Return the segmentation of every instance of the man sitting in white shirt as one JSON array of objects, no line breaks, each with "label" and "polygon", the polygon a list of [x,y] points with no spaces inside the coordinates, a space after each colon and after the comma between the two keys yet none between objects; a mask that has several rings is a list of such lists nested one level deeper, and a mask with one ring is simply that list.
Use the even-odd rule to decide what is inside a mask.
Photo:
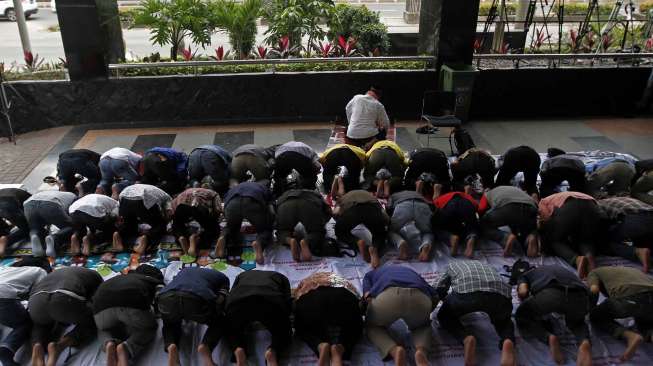
[{"label": "man sitting in white shirt", "polygon": [[346,106],[346,112],[348,123],[348,127],[345,142],[349,144],[361,147],[366,150],[379,140],[384,140],[386,136],[389,120],[388,116],[382,103],[379,102],[382,92],[380,87],[372,85],[365,95],[361,94],[354,96]]}]

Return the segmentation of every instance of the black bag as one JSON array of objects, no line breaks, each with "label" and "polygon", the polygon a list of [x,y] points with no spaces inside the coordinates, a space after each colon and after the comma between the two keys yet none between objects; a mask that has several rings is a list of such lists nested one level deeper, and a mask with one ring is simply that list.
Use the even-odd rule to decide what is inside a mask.
[{"label": "black bag", "polygon": [[504,268],[510,275],[509,276],[510,279],[509,282],[512,286],[516,285],[520,277],[524,274],[530,270],[536,268],[530,265],[530,263],[519,258],[513,265],[512,267],[506,265]]},{"label": "black bag", "polygon": [[356,257],[357,253],[357,248],[351,248],[347,246],[343,245],[335,239],[331,238],[325,238],[325,245],[314,253],[313,254],[320,257],[341,257],[346,256],[351,258]]},{"label": "black bag", "polygon": [[[458,156],[470,149],[476,147],[476,146],[471,136],[468,131],[462,128],[455,127],[452,130],[449,137],[449,141],[452,155],[456,155]],[[457,154],[454,153],[453,147],[454,143],[456,148]],[[453,138],[453,143],[451,142]]]}]

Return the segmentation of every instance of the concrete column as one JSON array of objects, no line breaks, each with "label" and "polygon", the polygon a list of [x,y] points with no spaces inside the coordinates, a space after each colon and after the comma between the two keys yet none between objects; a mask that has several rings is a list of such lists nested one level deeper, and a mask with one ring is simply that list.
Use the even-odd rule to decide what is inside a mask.
[{"label": "concrete column", "polygon": [[503,45],[504,37],[505,27],[507,20],[505,16],[505,0],[501,0],[500,4],[497,10],[497,16],[495,24],[494,37],[493,36],[492,49],[494,53],[500,53]]},{"label": "concrete column", "polygon": [[406,0],[406,4],[405,9],[403,16],[405,22],[409,24],[415,24],[419,23],[420,16],[421,0]]},{"label": "concrete column", "polygon": [[433,55],[435,59],[438,54],[438,49],[441,9],[442,5],[441,0],[421,0],[419,19],[418,54],[423,55]]},{"label": "concrete column", "polygon": [[27,28],[26,23],[24,12],[22,5],[21,0],[13,0],[14,8],[16,14],[16,18],[20,37],[22,46],[24,53],[29,52],[31,53],[31,45]]},{"label": "concrete column", "polygon": [[516,21],[514,28],[517,30],[523,30],[524,28],[524,24],[526,17],[528,9],[529,4],[529,0],[518,0],[517,4]]}]

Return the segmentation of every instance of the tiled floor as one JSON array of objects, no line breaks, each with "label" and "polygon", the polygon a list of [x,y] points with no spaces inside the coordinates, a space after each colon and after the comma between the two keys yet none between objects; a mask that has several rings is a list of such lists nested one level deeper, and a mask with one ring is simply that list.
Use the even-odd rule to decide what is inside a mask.
[{"label": "tiled floor", "polygon": [[[71,128],[59,128],[22,135],[17,146],[7,143],[0,143],[0,158],[4,164],[0,168],[0,183],[21,183],[32,192],[40,187],[44,176],[54,173],[58,154],[69,148],[88,148],[101,153],[114,146],[126,147],[140,153],[154,146],[167,146],[189,152],[198,145],[215,143],[231,151],[242,144],[253,143],[268,146],[294,140],[303,141],[319,152],[323,151],[329,142],[333,126],[326,122],[297,124],[246,124],[192,127],[140,128],[119,128],[105,129],[94,126],[82,126]],[[500,154],[511,147],[524,144],[529,145],[542,152],[553,146],[569,151],[594,150],[607,150],[629,153],[641,158],[653,158],[653,119],[610,119],[599,119],[499,121],[479,121],[470,123],[465,126],[469,131],[477,145],[490,151],[494,154]],[[437,138],[418,135],[415,131],[421,124],[416,122],[399,122],[396,127],[396,141],[406,151],[428,145],[449,152],[449,129],[444,129],[438,133]]]}]

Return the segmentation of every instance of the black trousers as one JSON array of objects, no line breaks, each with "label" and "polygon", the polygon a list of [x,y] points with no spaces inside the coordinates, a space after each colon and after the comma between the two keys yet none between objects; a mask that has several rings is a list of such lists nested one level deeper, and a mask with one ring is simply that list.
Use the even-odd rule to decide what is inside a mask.
[{"label": "black trousers", "polygon": [[503,163],[498,173],[496,180],[496,186],[509,186],[511,180],[517,173],[522,172],[524,176],[524,189],[530,194],[537,193],[537,178],[540,171],[541,159],[539,155],[535,150],[528,146],[518,146],[507,151],[503,158]]},{"label": "black trousers", "polygon": [[223,334],[223,330],[226,326],[226,322],[224,318],[222,306],[218,307],[216,303],[207,301],[199,296],[187,292],[179,291],[169,291],[158,296],[157,299],[158,308],[163,322],[162,333],[164,340],[164,349],[167,351],[169,345],[174,344],[179,345],[182,334],[182,323],[184,320],[197,322],[208,326],[201,343],[207,345],[211,351],[216,347]]},{"label": "black trousers", "polygon": [[228,189],[229,185],[229,169],[224,160],[219,155],[212,151],[199,149],[195,149],[189,156],[189,162],[188,169],[190,184],[192,187],[194,183],[200,183],[204,177],[209,176],[213,179],[214,183],[211,189],[213,189],[221,195],[224,195]]},{"label": "black trousers", "polygon": [[499,348],[501,349],[504,341],[508,339],[515,341],[514,332],[514,325],[511,318],[512,308],[512,299],[506,297],[497,293],[491,292],[478,291],[467,293],[458,293],[452,292],[444,299],[443,304],[437,315],[438,321],[443,328],[461,340],[467,336],[472,335],[471,331],[460,322],[460,318],[467,314],[475,312],[483,312],[488,315],[500,339]]},{"label": "black trousers", "polygon": [[82,189],[87,193],[94,193],[97,186],[101,179],[101,174],[98,166],[95,162],[81,158],[71,157],[66,157],[59,159],[57,166],[57,176],[62,183],[65,191],[70,192],[75,192],[75,186],[80,179],[75,178],[75,174],[79,174],[87,178],[86,182],[82,184]]},{"label": "black trousers", "polygon": [[137,227],[141,223],[149,224],[151,228],[147,234],[148,242],[148,249],[155,248],[159,244],[162,237],[166,231],[166,221],[158,205],[155,205],[148,209],[145,206],[142,200],[132,200],[124,198],[120,200],[119,214],[123,219],[123,223],[119,229],[120,235],[124,238],[137,236],[139,232]]},{"label": "black trousers", "polygon": [[600,230],[601,214],[600,209],[595,201],[571,198],[568,198],[562,207],[555,210],[550,220],[543,224],[542,229],[547,247],[553,254],[560,257],[575,267],[577,256],[593,255],[596,251],[596,247],[595,243],[599,241],[600,237]]},{"label": "black trousers", "polygon": [[226,336],[232,350],[241,347],[245,349],[247,328],[254,322],[259,322],[270,332],[272,340],[270,347],[275,350],[277,354],[281,353],[290,345],[292,332],[290,318],[290,312],[288,307],[281,305],[288,300],[283,298],[260,295],[253,295],[242,298],[237,301],[229,303],[226,309],[226,315],[228,327],[228,331]]},{"label": "black trousers", "polygon": [[404,184],[406,188],[412,190],[416,188],[416,182],[421,174],[426,173],[432,173],[436,178],[438,183],[443,185],[444,191],[448,191],[450,189],[451,179],[449,172],[449,163],[446,154],[438,149],[430,148],[423,148],[412,154],[411,161],[406,171]]},{"label": "black trousers", "polygon": [[344,359],[349,359],[352,349],[362,335],[363,321],[359,304],[358,298],[345,288],[319,287],[303,295],[295,302],[294,321],[296,335],[310,347],[316,355],[319,355],[318,345],[322,343],[341,344],[345,347]]},{"label": "black trousers", "polygon": [[546,343],[549,335],[554,335],[554,328],[550,321],[543,318],[543,317],[552,313],[564,314],[566,325],[576,337],[578,343],[590,339],[589,329],[585,321],[585,317],[589,311],[590,305],[589,297],[587,291],[583,289],[558,287],[552,286],[544,289],[524,300],[516,311],[515,316],[516,323],[524,337],[534,337]]},{"label": "black trousers", "polygon": [[271,176],[271,172],[266,161],[264,159],[252,154],[241,154],[234,157],[230,167],[231,173],[231,177],[239,183],[246,181],[249,179],[246,174],[249,170],[253,175],[255,180],[258,181],[269,180]]},{"label": "black trousers", "polygon": [[400,185],[405,173],[404,166],[404,162],[402,158],[398,156],[394,150],[390,148],[381,148],[373,151],[368,160],[363,173],[364,179],[364,189],[372,189],[373,181],[375,180],[376,174],[379,170],[384,168],[388,170],[392,176],[391,180],[391,184],[396,185]]},{"label": "black trousers", "polygon": [[454,196],[443,208],[435,213],[432,218],[432,223],[434,228],[439,228],[448,231],[464,240],[471,235],[478,235],[480,226],[476,213],[476,207],[469,201],[459,196]]},{"label": "black trousers", "polygon": [[325,240],[326,230],[325,225],[331,219],[325,213],[322,207],[311,201],[294,198],[285,201],[277,207],[276,223],[277,229],[277,238],[279,242],[285,243],[287,238],[293,236],[294,228],[300,221],[306,230],[306,239],[309,245],[311,252],[315,255],[322,256]]},{"label": "black trousers", "polygon": [[337,167],[344,166],[348,169],[348,174],[343,180],[346,192],[360,188],[360,176],[363,164],[357,155],[348,148],[344,147],[332,151],[326,156],[322,164],[323,168],[323,187],[325,192],[330,192],[332,183],[334,178],[337,174]]},{"label": "black trousers", "polygon": [[233,249],[242,245],[241,227],[243,219],[247,219],[255,228],[257,235],[257,242],[264,248],[268,246],[272,240],[272,231],[274,218],[269,208],[262,203],[249,197],[235,197],[230,200],[225,207],[224,212],[226,222],[226,226],[224,234],[227,247]]},{"label": "black trousers", "polygon": [[494,177],[496,173],[496,165],[495,160],[491,156],[481,152],[472,152],[455,164],[452,164],[451,168],[453,177],[454,189],[458,190],[462,190],[465,184],[465,178],[477,174],[480,176],[484,188],[493,188],[495,184],[494,181]]},{"label": "black trousers", "polygon": [[176,163],[171,160],[161,160],[157,153],[148,153],[143,159],[143,164],[144,172],[142,178],[142,183],[156,186],[172,196],[183,191],[186,185],[186,178],[180,175],[177,171]]},{"label": "black trousers", "polygon": [[70,214],[72,221],[72,226],[75,233],[80,240],[86,235],[87,231],[95,235],[99,243],[101,243],[112,238],[113,233],[116,229],[115,222],[111,217],[98,218],[81,211],[76,211]]},{"label": "black trousers", "polygon": [[386,227],[387,219],[382,210],[380,205],[372,203],[357,204],[343,212],[340,216],[336,218],[335,233],[338,239],[353,248],[357,248],[356,244],[359,239],[350,231],[360,224],[364,225],[372,234],[372,245],[377,249],[382,250],[385,244],[387,235]]},{"label": "black trousers", "polygon": [[614,337],[621,338],[626,328],[614,320],[632,317],[635,319],[636,326],[640,333],[647,339],[653,334],[653,296],[653,292],[644,292],[633,295],[619,298],[608,298],[597,306],[592,309],[590,316],[593,325],[602,330],[611,333]]},{"label": "black trousers", "polygon": [[497,242],[501,242],[504,234],[498,228],[504,226],[509,226],[512,233],[516,235],[520,243],[524,244],[526,237],[537,229],[537,218],[538,210],[535,206],[519,203],[512,203],[502,207],[488,211],[481,219],[481,225],[483,229],[483,235],[488,238]]},{"label": "black trousers", "polygon": [[220,233],[220,229],[219,216],[211,214],[207,208],[203,207],[191,206],[185,204],[181,204],[176,207],[172,220],[172,231],[175,236],[188,236],[193,233],[186,227],[186,223],[195,220],[202,227],[203,231],[200,235],[200,244],[202,248],[209,248],[217,239]]},{"label": "black trousers", "polygon": [[[27,239],[30,230],[29,225],[25,216],[23,207],[18,205],[15,203],[8,200],[2,200],[0,197],[0,210],[3,214],[0,218],[0,236],[8,236],[8,247],[7,253],[12,245],[24,239]],[[12,233],[13,226],[14,227],[18,228]],[[5,220],[9,221],[11,225],[7,224]]]},{"label": "black trousers", "polygon": [[540,172],[541,181],[540,190],[541,198],[544,198],[555,193],[555,188],[560,185],[563,181],[567,181],[569,184],[569,190],[572,191],[585,192],[586,182],[585,171],[568,168],[560,168],[554,168]]},{"label": "black trousers", "polygon": [[275,196],[279,196],[288,189],[286,178],[294,168],[298,172],[301,177],[301,185],[295,188],[315,189],[318,175],[318,171],[316,171],[312,161],[308,158],[296,152],[289,151],[281,154],[275,159],[274,180],[274,192]]},{"label": "black trousers", "polygon": [[33,344],[39,343],[46,347],[49,342],[54,341],[56,336],[65,330],[67,325],[76,325],[73,329],[63,336],[72,340],[74,346],[78,346],[93,339],[96,335],[96,327],[90,305],[86,302],[68,295],[60,293],[41,293],[33,295],[29,298],[28,309],[33,325],[31,338]]},{"label": "black trousers", "polygon": [[611,239],[616,242],[620,242],[631,241],[635,247],[646,248],[651,248],[651,238],[653,238],[653,212],[632,214],[627,214],[615,225],[611,229]]}]

